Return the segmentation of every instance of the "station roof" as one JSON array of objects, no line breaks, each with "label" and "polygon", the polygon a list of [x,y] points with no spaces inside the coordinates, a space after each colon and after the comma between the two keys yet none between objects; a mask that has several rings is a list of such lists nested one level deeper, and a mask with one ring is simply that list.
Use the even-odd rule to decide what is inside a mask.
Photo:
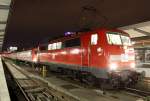
[{"label": "station roof", "polygon": [[3,43],[5,31],[7,22],[7,18],[8,18],[9,11],[11,0],[0,0],[0,50],[1,50]]},{"label": "station roof", "polygon": [[[150,1],[148,0],[113,0],[62,0],[60,1],[56,0],[50,1],[52,0],[12,0],[13,2],[12,6],[11,15],[9,18],[9,22],[7,25],[6,36],[5,34],[4,48],[11,46],[17,46],[27,48],[25,47],[30,47],[34,46],[38,44],[44,40],[45,41],[49,40],[55,37],[62,36],[65,32],[70,31],[78,31],[87,25],[91,26],[95,25],[101,27],[116,28],[120,28],[124,30],[130,34],[134,39],[138,37],[146,38],[143,36],[149,36],[149,24],[150,18],[149,7]],[[8,0],[4,0],[2,1],[6,1]]]},{"label": "station roof", "polygon": [[123,30],[128,33],[130,34],[131,38],[136,39],[138,38],[136,37],[141,37],[150,36],[150,21],[146,21],[148,22],[144,22],[140,23],[127,26],[121,27],[119,29]]},{"label": "station roof", "polygon": [[133,42],[135,43],[134,46],[136,48],[143,48],[150,47],[150,21],[146,21],[148,22],[144,22],[140,23],[127,26],[121,27],[119,29],[123,30],[128,33],[129,33],[131,37]]}]

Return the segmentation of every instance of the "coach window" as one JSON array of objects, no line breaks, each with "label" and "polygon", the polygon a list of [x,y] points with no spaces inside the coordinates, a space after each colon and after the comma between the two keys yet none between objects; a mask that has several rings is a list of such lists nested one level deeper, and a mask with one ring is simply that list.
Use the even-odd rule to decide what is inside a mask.
[{"label": "coach window", "polygon": [[52,50],[52,44],[49,44],[48,46],[48,50]]},{"label": "coach window", "polygon": [[76,38],[74,39],[73,39],[65,41],[65,47],[71,47],[80,46],[81,42],[80,43],[80,38]]},{"label": "coach window", "polygon": [[98,34],[92,34],[91,37],[91,45],[96,45],[98,40]]},{"label": "coach window", "polygon": [[57,43],[53,43],[52,46],[52,50],[58,49],[57,48]]},{"label": "coach window", "polygon": [[62,47],[62,42],[57,42],[57,49],[61,49]]}]

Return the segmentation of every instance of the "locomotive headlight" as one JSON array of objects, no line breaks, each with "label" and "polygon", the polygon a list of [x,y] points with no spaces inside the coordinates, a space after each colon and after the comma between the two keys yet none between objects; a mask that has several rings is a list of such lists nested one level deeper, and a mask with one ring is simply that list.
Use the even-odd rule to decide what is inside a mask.
[{"label": "locomotive headlight", "polygon": [[130,66],[130,67],[134,69],[135,67],[135,63],[131,63]]},{"label": "locomotive headlight", "polygon": [[116,63],[112,63],[109,65],[109,69],[112,70],[117,70],[118,66]]},{"label": "locomotive headlight", "polygon": [[37,58],[35,58],[34,57],[33,62],[37,62]]}]

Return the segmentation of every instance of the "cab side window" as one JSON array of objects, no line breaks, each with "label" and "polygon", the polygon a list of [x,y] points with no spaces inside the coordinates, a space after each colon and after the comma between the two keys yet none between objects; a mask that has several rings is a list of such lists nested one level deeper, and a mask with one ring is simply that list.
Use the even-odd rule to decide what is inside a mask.
[{"label": "cab side window", "polygon": [[61,49],[62,47],[62,42],[57,42],[56,46],[57,44],[57,49]]},{"label": "cab side window", "polygon": [[53,43],[52,46],[52,50],[58,49],[57,48],[57,43]]},{"label": "cab side window", "polygon": [[92,34],[91,37],[91,45],[97,45],[98,39],[98,34],[96,33],[94,34]]},{"label": "cab side window", "polygon": [[61,49],[62,47],[62,42],[58,42],[54,43],[48,45],[48,50],[52,50]]},{"label": "cab side window", "polygon": [[48,46],[48,50],[52,50],[52,44],[49,44]]}]

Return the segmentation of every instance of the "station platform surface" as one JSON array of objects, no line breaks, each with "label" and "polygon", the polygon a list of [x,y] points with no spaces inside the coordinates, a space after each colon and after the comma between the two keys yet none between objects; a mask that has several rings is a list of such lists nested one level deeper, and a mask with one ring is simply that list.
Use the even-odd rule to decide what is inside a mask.
[{"label": "station platform surface", "polygon": [[145,77],[150,79],[150,63],[137,63],[136,68],[137,71],[139,72],[143,72],[144,70],[145,74]]},{"label": "station platform surface", "polygon": [[0,57],[0,101],[10,101],[10,98],[8,89],[5,76],[4,71],[4,69],[2,64],[1,55]]}]

